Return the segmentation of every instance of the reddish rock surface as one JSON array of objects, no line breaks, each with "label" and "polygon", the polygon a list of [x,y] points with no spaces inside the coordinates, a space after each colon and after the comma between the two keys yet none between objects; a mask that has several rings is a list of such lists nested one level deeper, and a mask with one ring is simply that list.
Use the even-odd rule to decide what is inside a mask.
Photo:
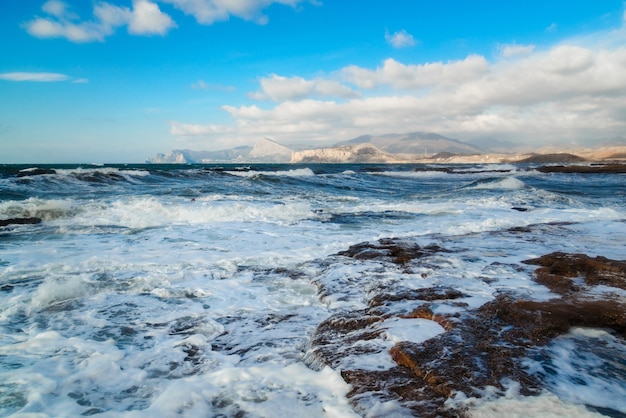
[{"label": "reddish rock surface", "polygon": [[[484,389],[489,386],[505,390],[502,383],[508,380],[518,382],[521,395],[537,395],[544,389],[543,383],[523,367],[521,361],[528,356],[528,350],[544,346],[554,338],[577,326],[607,329],[622,337],[626,337],[626,306],[620,298],[608,296],[600,298],[587,292],[591,286],[601,285],[626,290],[626,262],[578,254],[569,254],[556,252],[524,263],[538,266],[533,279],[553,290],[555,298],[544,301],[522,300],[510,294],[501,294],[479,308],[451,317],[434,314],[429,305],[432,301],[453,301],[464,296],[460,291],[448,288],[409,289],[388,295],[381,289],[369,299],[369,308],[356,312],[340,312],[320,324],[312,340],[311,351],[316,363],[336,367],[344,358],[373,350],[365,342],[379,338],[381,331],[375,326],[393,315],[379,308],[393,302],[414,302],[415,309],[395,316],[405,318],[426,318],[437,322],[447,331],[421,343],[403,342],[395,344],[389,353],[397,366],[386,370],[341,370],[344,380],[353,386],[349,396],[357,411],[366,413],[374,398],[379,401],[395,400],[417,417],[449,417],[463,416],[464,411],[453,409],[445,402],[459,392],[471,397],[481,397]],[[395,240],[382,240],[377,243],[359,244],[340,255],[369,260],[379,258],[403,266],[425,256],[444,250],[437,247],[422,248]]]}]

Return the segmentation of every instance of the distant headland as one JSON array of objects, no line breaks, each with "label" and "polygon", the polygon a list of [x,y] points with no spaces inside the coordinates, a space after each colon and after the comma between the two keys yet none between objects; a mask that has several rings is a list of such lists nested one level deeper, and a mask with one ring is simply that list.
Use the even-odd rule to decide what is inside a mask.
[{"label": "distant headland", "polygon": [[517,152],[503,152],[496,150],[482,148],[472,144],[429,132],[414,132],[409,134],[365,135],[324,148],[296,149],[280,144],[268,138],[259,139],[253,146],[243,146],[217,151],[175,150],[146,159],[146,163],[159,164],[230,163],[417,163],[440,164],[503,163],[529,163],[546,164],[598,162],[607,163],[626,163],[626,139],[618,141],[614,144],[603,146],[584,148],[544,147],[533,151]]}]

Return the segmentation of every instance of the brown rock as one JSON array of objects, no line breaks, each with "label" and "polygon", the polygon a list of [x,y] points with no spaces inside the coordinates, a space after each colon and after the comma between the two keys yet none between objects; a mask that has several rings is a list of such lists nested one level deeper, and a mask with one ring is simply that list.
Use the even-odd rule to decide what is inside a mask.
[{"label": "brown rock", "polygon": [[554,292],[562,294],[580,290],[578,285],[571,280],[581,276],[587,286],[602,285],[626,290],[626,262],[622,261],[611,260],[600,256],[592,258],[583,254],[568,254],[560,252],[555,252],[536,259],[527,260],[523,263],[542,266],[534,272],[536,281],[548,287]]},{"label": "brown rock", "polygon": [[[538,376],[532,375],[522,366],[522,360],[528,357],[529,351],[547,345],[553,338],[568,332],[571,327],[593,327],[613,330],[619,336],[626,337],[626,304],[609,294],[604,300],[586,292],[589,286],[600,285],[626,289],[626,263],[601,257],[593,258],[583,254],[569,254],[556,252],[524,263],[541,266],[534,273],[535,280],[556,292],[559,296],[547,301],[520,300],[511,295],[501,295],[477,309],[465,312],[457,317],[435,315],[428,304],[464,297],[461,292],[449,288],[407,289],[387,295],[382,288],[375,288],[379,293],[369,299],[369,308],[358,312],[337,314],[318,326],[311,345],[319,363],[337,366],[345,356],[371,352],[367,341],[379,338],[381,333],[376,324],[393,316],[405,318],[425,318],[438,322],[446,332],[421,343],[403,342],[396,344],[389,352],[397,367],[382,371],[342,370],[342,376],[353,388],[348,395],[357,410],[366,413],[368,402],[373,398],[383,401],[394,400],[420,417],[442,417],[463,416],[463,411],[451,409],[445,402],[459,391],[471,397],[480,397],[487,385],[504,391],[503,383],[510,379],[520,384],[520,393],[527,396],[541,394],[544,385]],[[432,250],[401,244],[398,249],[394,240],[382,240],[374,244],[363,244],[351,247],[344,255],[360,259],[379,258],[401,264],[412,262]],[[416,302],[413,311],[403,313],[379,307],[392,307],[394,302]]]}]

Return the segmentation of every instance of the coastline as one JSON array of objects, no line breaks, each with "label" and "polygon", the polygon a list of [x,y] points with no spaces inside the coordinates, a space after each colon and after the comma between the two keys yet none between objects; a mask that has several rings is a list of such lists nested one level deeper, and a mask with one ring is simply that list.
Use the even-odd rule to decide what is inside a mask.
[{"label": "coastline", "polygon": [[[418,158],[410,161],[416,163],[441,164],[485,164],[492,163],[496,164],[509,163],[518,163],[522,162],[531,163],[571,163],[575,162],[584,163],[607,163],[626,164],[626,146],[608,146],[610,147],[587,148],[560,149],[552,148],[545,148],[532,152],[516,153],[512,154],[506,153],[494,153],[467,155],[454,155],[438,157],[434,156],[427,158]],[[552,161],[547,161],[547,157]]]}]

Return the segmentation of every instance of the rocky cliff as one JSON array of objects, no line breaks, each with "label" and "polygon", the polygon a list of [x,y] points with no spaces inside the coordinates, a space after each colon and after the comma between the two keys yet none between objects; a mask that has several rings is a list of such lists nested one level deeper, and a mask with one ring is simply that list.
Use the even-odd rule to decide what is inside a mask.
[{"label": "rocky cliff", "polygon": [[402,162],[402,160],[396,156],[384,152],[372,145],[368,144],[359,144],[357,145],[346,145],[330,148],[313,149],[293,152],[291,160],[292,163],[307,163],[311,162],[330,163],[391,163]]}]

